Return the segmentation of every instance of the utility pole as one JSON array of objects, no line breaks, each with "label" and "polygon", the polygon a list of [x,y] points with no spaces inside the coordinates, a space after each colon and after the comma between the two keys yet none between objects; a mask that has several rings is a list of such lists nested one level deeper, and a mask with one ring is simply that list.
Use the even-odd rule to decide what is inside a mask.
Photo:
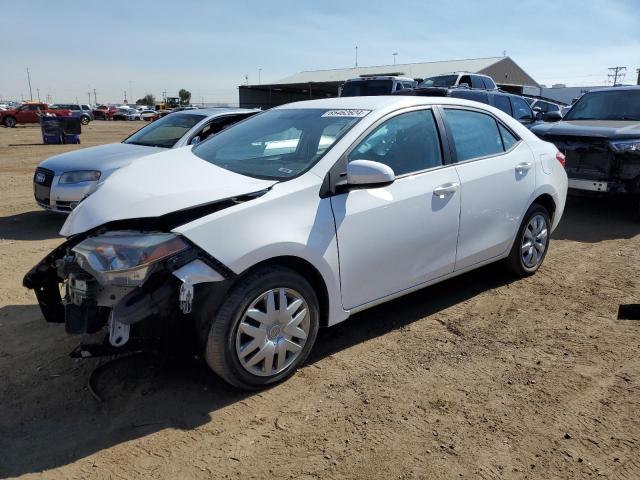
[{"label": "utility pole", "polygon": [[258,71],[258,84],[261,84],[261,74],[262,68],[259,68]]},{"label": "utility pole", "polygon": [[37,90],[37,94],[38,102],[41,102],[40,96],[40,92],[38,87]]},{"label": "utility pole", "polygon": [[393,58],[393,64],[396,65],[396,58],[398,54],[397,52],[393,53],[392,52]]},{"label": "utility pole", "polygon": [[356,44],[355,49],[355,68],[359,67],[358,66],[358,47]]},{"label": "utility pole", "polygon": [[245,74],[245,85],[247,85],[248,87],[249,83],[249,79],[248,74]]},{"label": "utility pole", "polygon": [[97,95],[95,87],[93,90],[94,98],[94,102],[96,105],[96,107],[98,103],[97,100]]},{"label": "utility pole", "polygon": [[30,72],[28,67],[27,70],[28,83],[30,95],[30,100],[33,101],[32,89],[31,85],[30,76]]},{"label": "utility pole", "polygon": [[613,86],[619,85],[618,84],[618,80],[619,78],[621,82],[622,81],[626,74],[626,67],[618,66],[614,67],[610,67],[607,69],[613,73],[608,74],[609,79],[613,78]]},{"label": "utility pole", "polygon": [[128,104],[127,97],[127,92],[125,89],[124,94],[124,102],[122,103],[127,104]]},{"label": "utility pole", "polygon": [[89,91],[87,92],[88,96],[88,103],[91,104],[91,91]]}]

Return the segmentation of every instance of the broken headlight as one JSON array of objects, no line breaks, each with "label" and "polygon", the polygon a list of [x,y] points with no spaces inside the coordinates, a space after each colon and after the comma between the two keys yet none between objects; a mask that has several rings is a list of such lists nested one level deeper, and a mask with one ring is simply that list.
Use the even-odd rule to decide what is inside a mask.
[{"label": "broken headlight", "polygon": [[94,275],[101,284],[134,285],[141,285],[146,279],[151,268],[155,263],[172,256],[188,248],[187,243],[180,237],[174,234],[166,233],[148,233],[125,231],[115,231],[88,238],[81,242],[72,249],[76,254],[77,262],[81,267]]},{"label": "broken headlight", "polygon": [[634,140],[615,141],[611,142],[611,145],[614,150],[619,153],[624,153],[629,152],[640,153],[640,139],[632,139]]}]

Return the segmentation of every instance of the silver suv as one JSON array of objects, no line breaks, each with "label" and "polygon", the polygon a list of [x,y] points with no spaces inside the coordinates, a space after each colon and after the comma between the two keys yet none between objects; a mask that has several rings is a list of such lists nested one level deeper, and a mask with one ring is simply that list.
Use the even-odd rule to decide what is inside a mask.
[{"label": "silver suv", "polygon": [[469,72],[454,72],[454,73],[439,75],[427,78],[426,77],[418,87],[421,88],[437,87],[442,88],[451,88],[462,87],[474,89],[497,90],[497,87],[494,81],[490,76],[478,74],[474,74]]},{"label": "silver suv", "polygon": [[411,78],[398,76],[372,76],[362,75],[362,76],[346,80],[346,81],[341,87],[339,97],[346,97],[367,96],[390,95],[399,91],[407,89],[412,89],[417,86],[418,82]]}]

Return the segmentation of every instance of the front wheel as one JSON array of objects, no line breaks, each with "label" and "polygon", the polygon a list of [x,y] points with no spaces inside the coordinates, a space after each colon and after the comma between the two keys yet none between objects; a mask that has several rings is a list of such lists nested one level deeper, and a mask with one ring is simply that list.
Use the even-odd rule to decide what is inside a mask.
[{"label": "front wheel", "polygon": [[12,128],[16,126],[17,122],[15,118],[8,116],[10,117],[6,117],[3,122],[6,128]]},{"label": "front wheel", "polygon": [[540,267],[545,257],[549,247],[550,241],[550,218],[549,213],[543,206],[534,203],[525,214],[509,256],[505,260],[505,264],[508,269],[517,276],[524,277],[534,274]]},{"label": "front wheel", "polygon": [[[319,306],[317,296],[308,281],[296,272],[286,268],[268,267],[255,272],[244,279],[236,286],[210,322],[211,326],[205,349],[205,359],[212,370],[229,383],[239,388],[256,389],[281,381],[291,375],[306,359],[315,341],[319,326]],[[201,314],[207,316],[212,314],[205,306]]]},{"label": "front wheel", "polygon": [[90,118],[86,116],[82,116],[84,117],[81,117],[81,124],[84,125],[88,125],[90,121]]}]

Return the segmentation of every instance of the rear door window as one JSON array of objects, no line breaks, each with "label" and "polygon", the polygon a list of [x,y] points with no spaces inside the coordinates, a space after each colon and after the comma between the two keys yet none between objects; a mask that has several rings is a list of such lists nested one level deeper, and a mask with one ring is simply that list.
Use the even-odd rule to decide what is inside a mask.
[{"label": "rear door window", "polygon": [[501,135],[504,148],[505,152],[509,150],[518,142],[518,138],[513,135],[510,131],[505,128],[502,124],[498,123],[499,130]]},{"label": "rear door window", "polygon": [[505,151],[496,120],[490,115],[475,111],[449,108],[445,108],[446,118],[452,134],[458,162],[499,154]]},{"label": "rear door window", "polygon": [[525,100],[519,97],[515,96],[511,96],[510,98],[513,110],[513,117],[520,121],[533,121],[533,116],[531,108]]},{"label": "rear door window", "polygon": [[496,94],[494,97],[494,106],[499,109],[511,116],[512,114],[511,105],[508,97],[505,95]]},{"label": "rear door window", "polygon": [[481,77],[477,75],[471,75],[471,87],[474,88],[480,89],[484,89],[486,88],[484,83],[482,77]]}]

